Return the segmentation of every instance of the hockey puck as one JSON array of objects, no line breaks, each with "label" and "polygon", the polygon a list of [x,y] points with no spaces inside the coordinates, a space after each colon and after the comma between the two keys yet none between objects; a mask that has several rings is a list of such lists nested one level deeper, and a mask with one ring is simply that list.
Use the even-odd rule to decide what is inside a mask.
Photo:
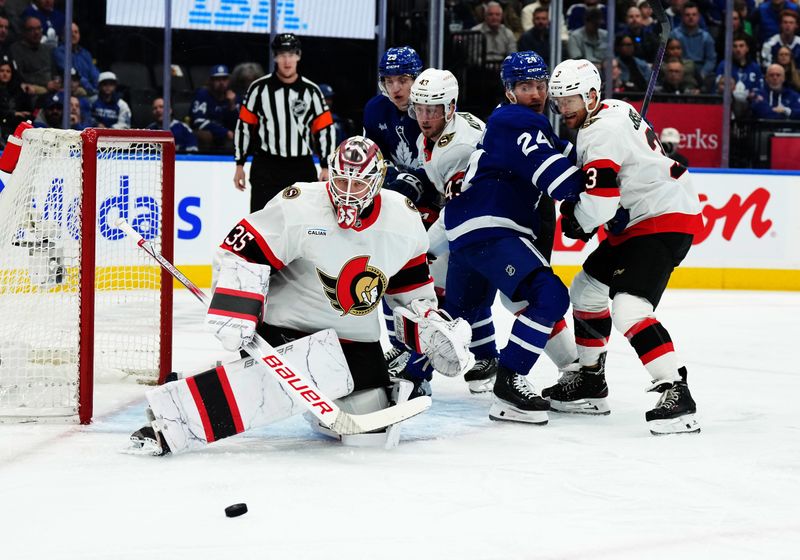
[{"label": "hockey puck", "polygon": [[229,506],[225,508],[225,513],[227,517],[231,518],[240,516],[247,513],[248,509],[246,503],[237,503]]}]

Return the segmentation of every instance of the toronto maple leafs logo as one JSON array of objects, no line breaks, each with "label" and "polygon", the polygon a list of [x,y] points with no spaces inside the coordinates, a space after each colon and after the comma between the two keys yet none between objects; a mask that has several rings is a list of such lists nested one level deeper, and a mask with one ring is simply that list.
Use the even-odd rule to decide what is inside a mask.
[{"label": "toronto maple leafs logo", "polygon": [[394,153],[392,159],[396,167],[403,170],[417,169],[420,165],[419,160],[414,156],[409,143],[405,135],[405,131],[402,125],[395,126],[395,131],[400,140]]}]

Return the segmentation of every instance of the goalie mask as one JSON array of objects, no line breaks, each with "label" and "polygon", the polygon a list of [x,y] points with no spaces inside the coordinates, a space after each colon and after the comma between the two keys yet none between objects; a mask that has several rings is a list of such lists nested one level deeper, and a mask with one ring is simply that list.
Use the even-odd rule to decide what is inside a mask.
[{"label": "goalie mask", "polygon": [[340,144],[329,158],[329,179],[327,184],[328,192],[336,210],[338,224],[345,229],[356,226],[360,213],[370,205],[382,186],[386,173],[387,165],[378,146],[370,139],[360,136],[353,136]]}]

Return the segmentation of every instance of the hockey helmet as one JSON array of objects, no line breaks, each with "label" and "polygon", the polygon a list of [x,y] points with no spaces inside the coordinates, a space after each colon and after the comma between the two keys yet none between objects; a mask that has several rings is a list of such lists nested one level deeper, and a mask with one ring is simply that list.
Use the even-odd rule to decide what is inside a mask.
[{"label": "hockey helmet", "polygon": [[422,70],[422,60],[413,48],[406,46],[389,48],[382,56],[379,63],[379,81],[388,76],[409,75],[415,78]]},{"label": "hockey helmet", "polygon": [[299,39],[292,33],[281,33],[276,35],[271,43],[271,49],[274,55],[284,52],[296,52],[299,54],[301,51],[301,44]]},{"label": "hockey helmet", "polygon": [[547,65],[541,56],[532,50],[512,53],[503,60],[501,68],[501,80],[506,90],[512,90],[517,82],[530,80],[545,81],[549,79],[548,69]]},{"label": "hockey helmet", "polygon": [[572,111],[563,111],[559,102],[559,98],[563,98],[580,95],[587,110],[590,111],[589,104],[591,99],[590,92],[595,89],[599,101],[602,87],[601,78],[596,66],[588,60],[584,59],[574,60],[570,59],[562,62],[555,68],[549,82],[549,92],[552,110],[559,113]]},{"label": "hockey helmet", "polygon": [[361,211],[368,207],[381,188],[387,171],[387,164],[377,144],[368,138],[361,136],[353,136],[342,142],[328,159],[329,169],[328,191],[336,209],[338,222],[343,227],[353,227]]},{"label": "hockey helmet", "polygon": [[409,99],[409,115],[417,119],[417,112],[425,108],[415,108],[415,105],[424,106],[436,106],[441,105],[445,108],[443,113],[445,121],[449,121],[454,113],[459,93],[459,87],[456,78],[450,71],[429,68],[420,73],[417,77],[411,87]]}]

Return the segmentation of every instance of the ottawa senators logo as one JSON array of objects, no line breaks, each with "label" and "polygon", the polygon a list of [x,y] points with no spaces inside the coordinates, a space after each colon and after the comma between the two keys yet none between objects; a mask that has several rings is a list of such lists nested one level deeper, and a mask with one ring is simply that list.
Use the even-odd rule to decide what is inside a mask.
[{"label": "ottawa senators logo", "polygon": [[376,308],[386,290],[388,283],[385,274],[377,268],[368,265],[369,257],[364,255],[353,258],[343,265],[337,277],[327,275],[318,268],[317,272],[326,296],[335,310],[342,312],[342,316],[349,314],[359,316],[368,314]]}]

